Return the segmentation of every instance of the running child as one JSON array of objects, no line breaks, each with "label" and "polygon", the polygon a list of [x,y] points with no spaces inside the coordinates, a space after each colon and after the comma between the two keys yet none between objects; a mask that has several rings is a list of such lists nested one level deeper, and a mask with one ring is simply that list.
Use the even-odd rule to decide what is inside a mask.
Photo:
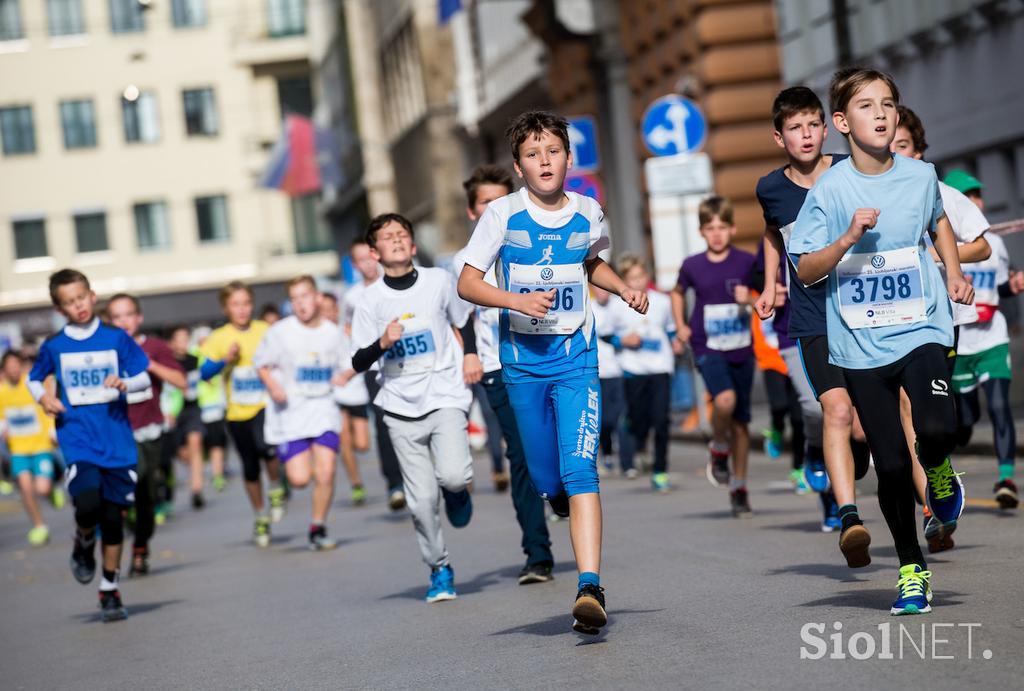
[{"label": "running child", "polygon": [[628,466],[625,456],[626,448],[631,442],[620,425],[626,406],[626,397],[623,373],[616,348],[613,344],[614,336],[614,324],[611,314],[611,296],[609,292],[595,286],[591,286],[592,301],[591,305],[595,323],[595,330],[598,337],[598,347],[599,379],[601,391],[601,415],[600,452],[603,457],[603,466],[607,472],[613,468],[612,456],[614,451],[613,437],[617,439],[620,470],[626,479],[635,479],[639,474],[633,463],[633,453],[628,454],[629,462]]},{"label": "running child", "polygon": [[140,303],[136,297],[122,292],[110,298],[105,310],[112,325],[125,331],[142,349],[149,361],[147,369],[152,384],[143,390],[127,394],[129,419],[138,448],[135,511],[134,544],[129,577],[144,576],[149,572],[149,542],[154,532],[158,485],[164,444],[164,417],[160,402],[164,382],[183,390],[187,387],[185,373],[164,341],[153,336],[146,336],[139,331],[144,319]]},{"label": "running child", "polygon": [[[201,367],[201,376],[205,381],[223,372],[226,382],[228,429],[241,460],[246,491],[255,515],[254,540],[258,547],[267,547],[270,543],[270,523],[282,520],[286,509],[285,492],[280,482],[280,466],[271,447],[264,440],[266,389],[251,359],[268,327],[266,322],[252,319],[253,299],[251,289],[243,282],[233,281],[220,290],[221,306],[229,320],[227,324],[213,331],[200,349],[205,361]],[[269,517],[265,512],[262,487],[260,479],[261,463],[265,465],[270,483],[268,494],[271,511]]]},{"label": "running child", "polygon": [[[187,326],[179,325],[171,330],[168,345],[175,360],[185,373],[187,386],[181,393],[181,399],[175,419],[173,433],[173,446],[178,455],[187,465],[189,469],[193,508],[200,511],[205,505],[203,494],[204,481],[203,472],[204,450],[203,446],[204,426],[199,402],[200,366],[198,357],[190,351],[190,333]],[[223,475],[223,465],[214,468],[214,476]]]},{"label": "running child", "polygon": [[229,441],[225,419],[227,404],[224,384],[222,375],[216,375],[208,379],[202,379],[202,369],[206,359],[200,350],[212,332],[208,326],[200,326],[194,330],[189,352],[197,357],[200,370],[200,380],[197,385],[197,399],[203,425],[203,448],[210,461],[212,476],[211,484],[218,493],[223,492],[227,483],[226,447]]},{"label": "running child", "polygon": [[28,533],[27,540],[31,546],[44,546],[49,540],[50,530],[43,520],[38,498],[46,496],[57,509],[63,506],[63,491],[54,485],[54,423],[34,399],[28,387],[28,369],[22,356],[14,351],[5,351],[0,364],[0,424],[3,438],[11,454],[11,474],[20,492],[25,510],[33,526]]},{"label": "running child", "polygon": [[[742,518],[751,517],[751,512],[746,484],[749,450],[750,395],[752,387],[754,363],[749,308],[749,293],[755,261],[754,255],[732,247],[732,240],[736,233],[731,202],[722,197],[712,196],[701,202],[698,211],[701,234],[707,244],[707,250],[684,259],[671,298],[678,339],[683,346],[689,344],[708,391],[713,398],[712,438],[706,476],[713,486],[729,484],[731,515]],[[686,290],[694,289],[695,300],[689,326],[685,323]],[[733,462],[731,475],[729,467],[730,455]]]},{"label": "running child", "polygon": [[[890,75],[868,68],[846,68],[836,73],[829,88],[834,127],[847,138],[852,154],[822,175],[801,208],[790,242],[790,252],[798,256],[798,279],[808,285],[827,277],[827,318],[830,361],[843,369],[850,395],[859,415],[873,454],[881,509],[893,536],[900,568],[892,614],[914,614],[930,611],[931,576],[917,540],[912,462],[900,421],[900,388],[910,397],[919,458],[929,477],[927,504],[947,535],[955,529],[964,505],[963,487],[948,458],[955,444],[956,415],[945,357],[954,340],[950,300],[967,305],[973,301],[973,290],[961,272],[954,235],[945,215],[933,165],[890,153],[898,122],[898,90]],[[926,256],[926,230],[946,268],[945,287],[936,264]]]},{"label": "running child", "polygon": [[460,330],[465,344],[476,345],[469,307],[457,295],[452,276],[443,269],[414,267],[416,248],[411,222],[397,214],[383,214],[372,219],[365,238],[380,258],[385,276],[364,291],[354,313],[352,332],[354,371],[363,373],[379,362],[380,389],[373,403],[383,411],[383,421],[399,458],[406,499],[414,522],[422,558],[431,570],[427,603],[456,599],[454,576],[441,528],[439,506],[443,497],[446,514],[453,527],[460,528],[469,524],[473,509],[468,487],[473,475],[467,428],[467,416],[472,397],[462,375],[463,354],[452,327]]},{"label": "running child", "polygon": [[671,380],[674,369],[676,351],[682,351],[681,345],[676,339],[670,297],[660,292],[648,289],[651,277],[642,259],[638,255],[627,254],[620,257],[616,268],[626,286],[632,291],[645,293],[648,299],[648,311],[640,314],[620,300],[612,302],[609,310],[612,324],[611,342],[617,350],[618,363],[623,372],[626,406],[624,435],[630,435],[629,443],[625,444],[622,465],[632,469],[634,450],[644,450],[651,430],[654,437],[654,458],[651,486],[656,493],[669,492],[668,465],[669,421]]},{"label": "running child", "polygon": [[[137,451],[124,394],[143,391],[151,385],[146,354],[123,330],[102,324],[95,314],[96,298],[85,275],[69,268],[50,275],[49,290],[52,302],[69,323],[43,343],[28,379],[29,390],[46,413],[56,418],[57,439],[67,466],[66,483],[75,507],[76,530],[70,562],[72,574],[79,583],[88,584],[96,574],[95,548],[97,527],[102,531],[102,576],[99,587],[99,604],[104,621],[122,620],[127,616],[119,591],[119,571],[123,538],[123,514],[135,501]],[[49,375],[56,377],[57,393],[48,392],[43,384]]]},{"label": "running child", "polygon": [[[459,291],[463,298],[480,306],[501,308],[499,331],[502,374],[524,443],[527,462],[534,487],[559,515],[570,518],[570,534],[579,572],[578,590],[573,610],[575,631],[596,635],[608,620],[600,580],[602,516],[596,460],[601,412],[596,335],[589,300],[588,281],[615,293],[641,314],[647,310],[647,293],[630,289],[598,255],[609,243],[602,211],[595,200],[564,191],[565,174],[572,163],[567,122],[562,116],[533,110],[516,117],[506,131],[516,172],[526,185],[519,191],[491,202],[478,223],[465,250],[466,265],[460,274]],[[485,275],[494,265],[498,286],[487,284]]]}]

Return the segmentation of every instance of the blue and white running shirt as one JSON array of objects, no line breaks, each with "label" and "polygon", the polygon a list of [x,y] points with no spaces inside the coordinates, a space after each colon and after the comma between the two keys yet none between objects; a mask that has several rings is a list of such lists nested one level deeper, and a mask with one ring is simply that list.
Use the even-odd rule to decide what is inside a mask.
[{"label": "blue and white running shirt", "polygon": [[568,204],[555,211],[547,211],[533,204],[525,188],[490,203],[477,225],[463,254],[466,263],[486,273],[494,264],[499,288],[516,293],[556,289],[555,302],[545,318],[537,319],[506,309],[501,310],[499,329],[501,362],[505,381],[511,383],[559,378],[598,366],[597,342],[589,300],[589,281],[584,264],[610,245],[600,205],[591,198],[567,192]]}]

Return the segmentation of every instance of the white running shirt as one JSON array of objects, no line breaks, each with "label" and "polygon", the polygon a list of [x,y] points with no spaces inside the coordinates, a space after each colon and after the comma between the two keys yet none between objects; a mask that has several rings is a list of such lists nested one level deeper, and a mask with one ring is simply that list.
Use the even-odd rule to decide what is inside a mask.
[{"label": "white running shirt", "polygon": [[[499,357],[499,329],[500,309],[479,306],[466,302],[468,308],[475,311],[476,320],[475,329],[477,352],[481,360],[482,366],[485,373],[490,373],[502,369]],[[466,263],[465,248],[454,255],[452,266],[457,281]],[[484,276],[485,283],[497,287],[497,283],[493,266]]]},{"label": "white running shirt", "polygon": [[675,330],[671,309],[671,302],[668,296],[660,292],[649,290],[647,294],[649,299],[649,306],[646,314],[641,314],[632,309],[621,298],[614,297],[609,301],[613,333],[621,338],[634,333],[642,338],[642,346],[636,349],[624,348],[618,352],[619,364],[624,372],[636,375],[661,374],[674,372],[675,360],[668,334]]},{"label": "white running shirt", "polygon": [[[1001,236],[991,233],[985,236],[992,250],[990,257],[986,261],[962,265],[965,274],[971,274],[974,279],[977,303],[997,306],[999,301],[998,286],[1009,280],[1009,253]],[[1009,342],[1009,337],[1006,319],[1000,310],[995,309],[991,319],[985,323],[978,322],[965,325],[961,327],[957,351],[958,355],[970,355],[977,354]]]},{"label": "white running shirt", "polygon": [[612,301],[618,299],[615,295],[611,295],[606,303],[602,304],[595,299],[590,300],[595,323],[595,328],[598,338],[598,366],[600,379],[610,379],[622,377],[623,374],[615,348],[611,343],[604,341],[603,337],[615,335],[613,318],[610,313]]},{"label": "white running shirt", "polygon": [[[939,188],[944,210],[953,230],[957,242],[964,244],[972,242],[985,233],[989,229],[989,224],[982,213],[974,203],[961,192],[940,181]],[[953,318],[954,326],[970,324],[976,322],[978,318],[977,308],[972,304],[966,305],[951,302],[953,310]]]}]

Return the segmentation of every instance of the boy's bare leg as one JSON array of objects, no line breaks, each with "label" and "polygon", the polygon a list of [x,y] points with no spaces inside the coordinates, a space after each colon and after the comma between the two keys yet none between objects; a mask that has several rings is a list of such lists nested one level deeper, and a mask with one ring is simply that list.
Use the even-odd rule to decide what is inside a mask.
[{"label": "boy's bare leg", "polygon": [[223,447],[214,447],[209,450],[209,455],[212,473],[216,477],[223,477],[225,468],[225,451]]},{"label": "boy's bare leg", "polygon": [[26,513],[34,526],[41,526],[43,523],[33,484],[33,477],[31,473],[27,471],[18,474],[16,479]]},{"label": "boy's bare leg", "polygon": [[187,435],[186,442],[186,461],[188,462],[190,471],[190,488],[193,495],[201,494],[203,489],[203,459],[202,436],[200,432],[191,432]]},{"label": "boy's bare leg", "polygon": [[921,505],[925,504],[927,480],[923,466],[917,461],[916,440],[916,433],[913,426],[912,410],[910,401],[905,391],[901,387],[900,392],[900,416],[912,463],[912,477],[918,501]]},{"label": "boy's bare leg", "polygon": [[732,430],[732,446],[733,472],[736,479],[742,481],[746,481],[749,460],[750,438],[748,423],[733,421],[731,426]]},{"label": "boy's bare leg", "polygon": [[833,388],[822,394],[819,399],[823,409],[823,443],[826,468],[838,506],[856,503],[853,454],[850,446],[851,430],[854,420],[853,408],[847,391],[843,388]]},{"label": "boy's bare leg", "polygon": [[570,532],[572,545],[579,573],[587,572],[600,573],[602,535],[602,511],[599,493],[593,492],[573,496],[569,498],[570,510]]},{"label": "boy's bare leg", "polygon": [[122,550],[122,542],[115,545],[109,545],[104,543],[102,548],[103,550],[103,569],[107,571],[118,571],[121,560]]},{"label": "boy's bare leg", "polygon": [[712,437],[715,444],[722,449],[730,445],[730,435],[733,425],[733,415],[736,403],[736,396],[734,391],[726,390],[715,396],[713,400],[713,407],[711,419],[712,427]]},{"label": "boy's bare leg", "polygon": [[334,496],[336,470],[336,459],[335,452],[329,448],[314,444],[312,447],[314,479],[312,502],[312,519],[314,523],[324,523]]},{"label": "boy's bare leg", "polygon": [[352,486],[362,486],[361,477],[355,453],[353,417],[346,412],[342,412],[342,433],[340,439],[340,448],[342,461],[349,481]]}]

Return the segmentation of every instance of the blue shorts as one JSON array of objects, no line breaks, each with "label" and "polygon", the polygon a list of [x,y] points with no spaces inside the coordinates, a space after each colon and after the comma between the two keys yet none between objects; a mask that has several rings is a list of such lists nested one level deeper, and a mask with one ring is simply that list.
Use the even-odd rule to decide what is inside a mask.
[{"label": "blue shorts", "polygon": [[735,421],[748,424],[751,419],[750,400],[754,370],[754,359],[750,358],[738,363],[729,362],[723,355],[716,353],[707,353],[697,358],[696,363],[708,391],[712,397],[729,390],[733,390],[736,397],[736,403],[733,415]]},{"label": "blue shorts", "polygon": [[14,477],[26,472],[35,477],[40,477],[52,480],[55,474],[54,465],[54,455],[49,452],[35,453],[37,454],[11,455],[11,475]]},{"label": "blue shorts", "polygon": [[293,440],[277,446],[277,455],[281,462],[285,463],[295,456],[309,450],[314,444],[328,448],[336,453],[340,445],[340,439],[338,434],[332,431],[328,431],[315,438],[306,438],[297,440]]},{"label": "blue shorts", "polygon": [[553,498],[563,491],[569,496],[599,491],[596,461],[600,435],[601,413],[600,386],[596,367],[559,380],[505,384],[520,432],[530,476],[537,492],[544,498]]},{"label": "blue shorts", "polygon": [[103,467],[87,462],[74,462],[67,468],[66,479],[67,490],[73,499],[83,492],[93,489],[99,490],[102,499],[107,502],[123,506],[132,506],[135,502],[135,490],[138,477],[135,466],[112,468]]}]

